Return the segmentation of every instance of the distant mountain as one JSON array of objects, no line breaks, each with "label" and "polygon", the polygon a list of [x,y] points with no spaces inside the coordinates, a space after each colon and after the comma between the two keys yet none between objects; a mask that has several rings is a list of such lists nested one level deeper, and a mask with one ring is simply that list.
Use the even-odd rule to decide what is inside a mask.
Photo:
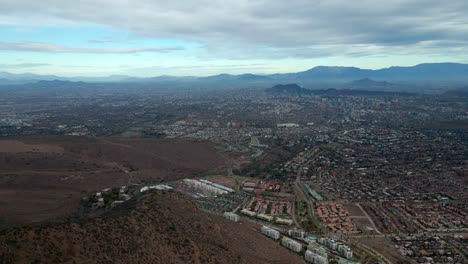
[{"label": "distant mountain", "polygon": [[15,74],[6,72],[0,72],[0,85],[6,85],[19,84],[32,83],[43,80],[57,80],[59,79],[64,80],[67,78],[58,77],[60,76],[50,75],[40,75],[28,73],[19,74]]},{"label": "distant mountain", "polygon": [[59,80],[41,80],[28,83],[12,84],[6,84],[0,85],[0,96],[15,95],[34,97],[40,97],[44,96],[48,97],[61,96],[74,96],[89,95],[97,92],[98,89],[102,91],[106,88],[111,91],[116,91],[118,87],[114,85],[94,83],[78,82]]},{"label": "distant mountain", "polygon": [[449,80],[468,80],[468,64],[452,63],[427,63],[409,67],[392,67],[375,70],[365,69],[354,67],[318,66],[302,72],[264,75],[249,74],[251,73],[237,75],[225,74],[204,77],[184,76],[164,76],[143,78],[133,77],[125,75],[114,75],[106,77],[63,77],[52,75],[39,75],[27,73],[21,74],[15,74],[4,72],[0,72],[0,79],[15,80],[62,80],[91,82],[142,81],[178,81],[182,80],[215,81],[224,81],[228,80],[245,81],[263,81],[286,80],[340,80],[349,81],[368,78],[379,81],[384,80]]},{"label": "distant mountain", "polygon": [[314,90],[311,92],[315,95],[328,96],[384,96],[382,95],[389,96],[396,96],[394,95],[403,96],[410,96],[415,94],[413,93],[404,92],[392,91],[381,91],[375,90],[353,89],[321,89],[319,90]]},{"label": "distant mountain", "polygon": [[270,88],[265,90],[268,94],[269,93],[277,95],[298,95],[298,96],[311,94],[312,90],[305,89],[296,84],[287,84],[285,85],[276,85]]},{"label": "distant mountain", "polygon": [[313,78],[320,79],[326,79],[347,78],[353,78],[357,76],[367,76],[372,71],[368,70],[365,70],[354,67],[336,67],[318,66],[306,71],[298,73],[298,77],[301,79]]},{"label": "distant mountain", "polygon": [[361,88],[359,89],[368,88],[386,88],[395,86],[397,85],[386,81],[376,81],[369,78],[363,78],[365,79],[356,80],[351,82],[350,85],[351,87],[356,88]]},{"label": "distant mountain", "polygon": [[30,81],[17,80],[14,80],[2,78],[0,78],[0,85],[15,85],[27,83]]},{"label": "distant mountain", "polygon": [[251,74],[242,74],[238,75],[224,74],[221,74],[217,75],[205,77],[201,77],[197,78],[199,81],[268,81],[272,79],[267,76]]},{"label": "distant mountain", "polygon": [[87,84],[84,82],[79,81],[79,82],[68,81],[60,80],[53,80],[49,81],[45,80],[42,80],[35,83],[37,86],[48,87],[62,87],[79,86]]},{"label": "distant mountain", "polygon": [[447,97],[468,97],[468,86],[465,86],[465,87],[457,89],[449,90],[443,93],[442,96]]},{"label": "distant mountain", "polygon": [[302,72],[261,75],[248,73],[239,75],[225,74],[204,77],[186,76],[163,76],[142,78],[123,75],[116,75],[105,77],[63,77],[51,75],[21,74],[13,74],[5,72],[0,72],[0,85],[6,85],[26,83],[34,83],[41,80],[51,81],[55,80],[68,81],[82,81],[90,83],[136,83],[159,84],[169,88],[241,88],[267,88],[277,84],[297,83],[304,87],[318,89],[339,87],[348,88],[372,88],[376,89],[383,88],[393,90],[406,91],[407,87],[417,85],[427,90],[434,86],[461,85],[468,85],[468,64],[450,63],[429,63],[408,67],[393,67],[376,70],[364,69],[352,67],[319,66]]},{"label": "distant mountain", "polygon": [[61,77],[53,75],[40,75],[28,73],[19,74],[15,74],[6,72],[0,72],[0,79],[17,80],[23,80],[21,81],[28,80],[47,80],[62,79],[66,79]]},{"label": "distant mountain", "polygon": [[[329,89],[325,89],[311,90],[303,88],[296,84],[289,84],[285,85],[276,85],[272,87],[265,90],[268,93],[275,95],[282,95],[295,96],[310,95],[333,96],[365,96],[386,95],[390,96],[397,95],[401,96],[408,95],[413,95],[415,94],[405,92],[387,91],[382,91],[362,88],[360,89],[335,89],[331,88]],[[364,83],[369,83],[369,80],[359,80]],[[387,82],[375,82],[378,84],[382,84]],[[374,81],[370,80],[370,84],[374,84]]]},{"label": "distant mountain", "polygon": [[384,69],[374,71],[374,76],[382,78],[388,77],[392,79],[398,78],[403,79],[449,79],[447,80],[460,78],[466,80],[468,77],[468,64],[450,63],[427,63],[425,64],[421,64],[411,67],[392,67]]},{"label": "distant mountain", "polygon": [[274,79],[279,80],[283,79],[301,81],[305,82],[310,81],[327,81],[348,82],[353,80],[370,78],[381,81],[383,80],[403,82],[422,81],[468,81],[468,64],[448,63],[432,63],[430,64],[421,64],[411,67],[393,67],[375,70],[363,69],[352,67],[319,66],[305,71],[296,73],[276,74],[271,75]]}]

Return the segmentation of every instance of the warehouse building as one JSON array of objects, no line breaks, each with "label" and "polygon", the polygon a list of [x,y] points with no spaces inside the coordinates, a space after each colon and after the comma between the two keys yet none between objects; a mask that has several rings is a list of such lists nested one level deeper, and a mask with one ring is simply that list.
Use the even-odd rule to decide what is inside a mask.
[{"label": "warehouse building", "polygon": [[188,186],[192,188],[198,189],[208,193],[212,193],[215,195],[220,195],[229,193],[234,191],[233,189],[217,184],[214,183],[210,181],[201,179],[202,180],[184,179],[183,182]]}]

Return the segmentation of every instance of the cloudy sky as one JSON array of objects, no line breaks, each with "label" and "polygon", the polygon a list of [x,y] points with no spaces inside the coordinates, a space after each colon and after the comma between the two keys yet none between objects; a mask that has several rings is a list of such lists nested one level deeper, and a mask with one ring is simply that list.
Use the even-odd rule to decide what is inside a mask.
[{"label": "cloudy sky", "polygon": [[212,0],[85,0],[75,1],[53,0],[0,0],[0,70],[16,73],[28,72],[69,76],[99,76],[122,74],[138,76],[175,75],[208,75],[222,73],[265,73],[301,71],[320,65],[355,66],[363,68],[380,68],[394,65],[407,66],[425,62],[468,62],[468,0],[389,0],[385,1],[369,0],[291,0],[287,1],[245,0],[220,1]]}]

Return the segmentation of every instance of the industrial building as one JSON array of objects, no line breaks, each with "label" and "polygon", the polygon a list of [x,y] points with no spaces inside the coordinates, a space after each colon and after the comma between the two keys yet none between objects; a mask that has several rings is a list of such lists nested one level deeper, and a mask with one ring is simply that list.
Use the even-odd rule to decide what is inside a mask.
[{"label": "industrial building", "polygon": [[151,190],[170,190],[174,188],[170,186],[165,184],[158,184],[160,185],[146,186],[142,187],[140,190],[141,193]]},{"label": "industrial building", "polygon": [[266,226],[262,226],[261,231],[261,233],[267,236],[276,240],[278,240],[280,237],[280,232],[271,228]]},{"label": "industrial building", "polygon": [[229,212],[225,212],[223,215],[225,219],[227,219],[234,222],[239,222],[240,218],[240,216],[236,214]]},{"label": "industrial building", "polygon": [[149,189],[154,190],[170,190],[174,188],[168,185],[162,184],[158,184],[160,185],[150,186],[149,185]]},{"label": "industrial building", "polygon": [[235,191],[232,189],[219,184],[214,183],[210,181],[201,179],[201,180],[184,179],[183,181],[187,186],[201,190],[206,193],[210,193],[214,195],[220,195],[230,193]]},{"label": "industrial building", "polygon": [[217,188],[221,189],[227,192],[234,192],[234,190],[230,188],[220,184],[214,183],[210,181],[202,179],[199,180],[199,181],[213,186]]},{"label": "industrial building", "polygon": [[303,247],[302,244],[296,241],[286,237],[283,237],[281,241],[281,245],[290,249],[293,251],[298,253],[301,252]]}]

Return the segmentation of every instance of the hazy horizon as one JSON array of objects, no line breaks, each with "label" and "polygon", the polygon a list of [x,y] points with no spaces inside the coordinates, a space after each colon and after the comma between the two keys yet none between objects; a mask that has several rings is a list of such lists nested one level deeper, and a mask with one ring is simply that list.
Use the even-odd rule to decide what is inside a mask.
[{"label": "hazy horizon", "polygon": [[399,65],[392,65],[388,67],[376,68],[375,69],[369,68],[362,68],[351,65],[349,66],[327,65],[318,65],[311,67],[306,68],[293,72],[292,71],[280,72],[265,73],[259,72],[241,72],[237,73],[225,72],[221,72],[213,74],[197,75],[184,75],[170,74],[152,75],[142,76],[126,74],[119,74],[97,75],[63,75],[51,73],[49,74],[37,74],[33,72],[20,72],[4,71],[0,70],[0,73],[23,75],[32,74],[36,75],[45,76],[49,75],[54,76],[68,78],[96,78],[115,77],[122,76],[140,78],[162,77],[166,76],[177,77],[206,77],[225,74],[230,75],[240,75],[244,74],[263,75],[277,74],[290,73],[303,72],[319,67],[342,67],[344,68],[349,67],[353,67],[358,68],[362,70],[373,70],[375,71],[382,70],[394,67],[399,67],[403,68],[408,67],[414,67],[419,65],[430,64],[465,64],[467,63],[449,62],[438,62],[434,63],[430,62],[417,63],[419,64],[405,66]]}]

